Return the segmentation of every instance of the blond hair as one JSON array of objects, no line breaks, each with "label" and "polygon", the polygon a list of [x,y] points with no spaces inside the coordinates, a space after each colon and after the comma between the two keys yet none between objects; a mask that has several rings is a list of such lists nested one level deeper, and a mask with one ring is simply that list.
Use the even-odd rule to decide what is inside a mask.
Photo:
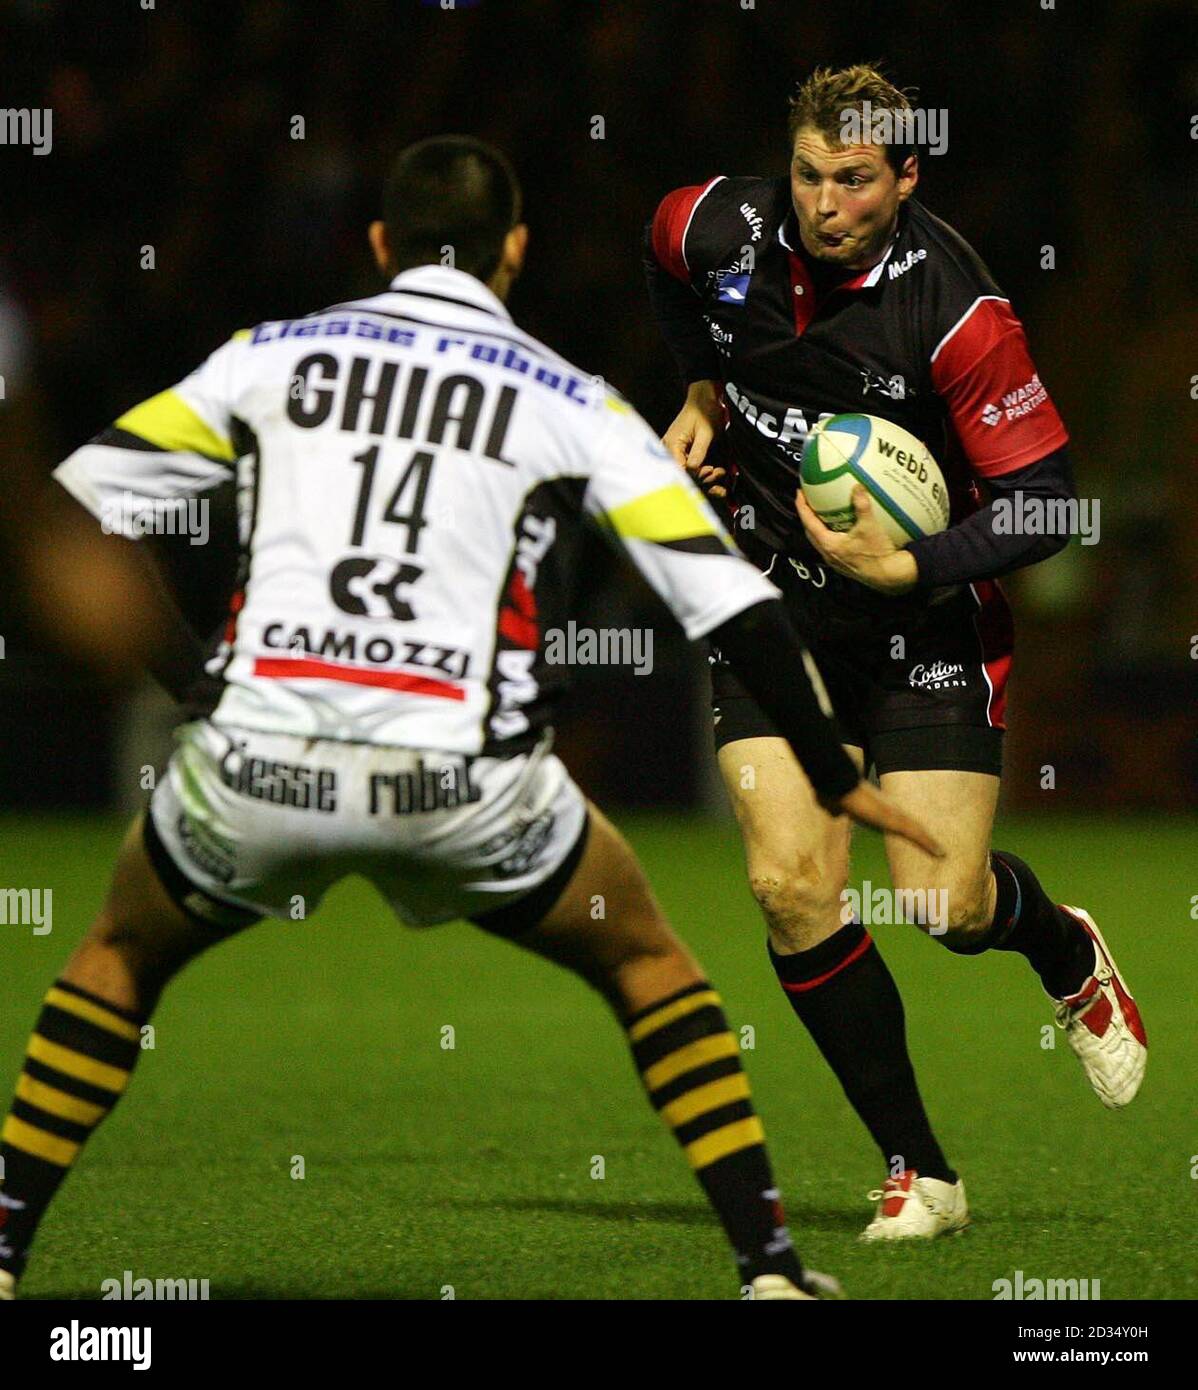
[{"label": "blond hair", "polygon": [[[842,143],[846,111],[860,108],[868,100],[873,111],[911,111],[911,103],[906,93],[893,85],[875,65],[857,64],[842,69],[818,68],[802,81],[790,101],[787,128],[789,141],[792,146],[797,132],[804,127],[813,127],[829,144]],[[906,145],[885,145],[886,157],[897,173],[913,148]]]}]

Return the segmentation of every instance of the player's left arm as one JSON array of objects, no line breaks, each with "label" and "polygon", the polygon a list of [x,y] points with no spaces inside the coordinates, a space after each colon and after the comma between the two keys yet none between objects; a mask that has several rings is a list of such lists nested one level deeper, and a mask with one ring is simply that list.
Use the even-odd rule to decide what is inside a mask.
[{"label": "player's left arm", "polygon": [[918,587],[928,588],[1002,576],[1051,557],[1067,546],[1069,534],[1025,534],[1010,524],[1010,518],[1032,500],[1043,503],[1045,516],[1053,515],[1047,504],[1076,500],[1071,460],[1065,445],[1033,463],[986,480],[993,496],[988,504],[944,532],[912,542],[905,550],[915,562]]},{"label": "player's left arm", "polygon": [[985,483],[993,497],[987,505],[944,532],[912,542],[906,549],[917,570],[916,581],[920,589],[997,577],[1046,559],[1066,546],[1069,534],[1043,535],[1037,530],[998,523],[1010,512],[1013,493],[1046,503],[1076,499],[1066,429],[1033,363],[1023,326],[1007,300],[996,294],[979,296],[936,346],[931,359],[932,385],[944,403],[952,426],[975,476]]},{"label": "player's left arm", "polygon": [[1024,500],[1069,502],[1076,496],[1065,428],[1032,362],[1023,328],[1008,302],[996,294],[979,296],[948,330],[931,353],[932,380],[975,476],[985,482],[993,496],[988,504],[946,530],[897,548],[877,522],[863,487],[853,490],[858,521],[849,532],[835,533],[822,525],[800,494],[795,504],[808,535],[831,567],[875,589],[893,594],[998,577],[1050,557],[1066,546],[1069,534],[1047,534],[1005,524],[1011,514],[1011,494],[1021,493]]}]

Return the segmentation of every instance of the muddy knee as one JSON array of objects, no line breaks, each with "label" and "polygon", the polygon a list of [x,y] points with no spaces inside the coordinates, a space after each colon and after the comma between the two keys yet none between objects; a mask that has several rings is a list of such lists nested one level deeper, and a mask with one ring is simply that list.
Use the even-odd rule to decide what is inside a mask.
[{"label": "muddy knee", "polygon": [[831,880],[816,873],[812,866],[800,866],[796,869],[785,870],[775,861],[762,861],[751,866],[749,877],[750,889],[764,916],[775,948],[790,951],[805,949],[840,926],[838,893]]}]

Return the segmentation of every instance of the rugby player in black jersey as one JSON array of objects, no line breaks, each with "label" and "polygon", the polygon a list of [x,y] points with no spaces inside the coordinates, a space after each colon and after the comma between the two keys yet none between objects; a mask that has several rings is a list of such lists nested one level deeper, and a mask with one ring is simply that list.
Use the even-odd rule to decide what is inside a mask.
[{"label": "rugby player in black jersey", "polygon": [[[750,558],[775,581],[820,670],[850,753],[875,769],[887,794],[925,818],[948,852],[940,861],[888,836],[889,870],[898,901],[947,904],[937,938],[955,954],[1018,951],[1036,971],[1095,1092],[1112,1109],[1131,1101],[1145,1072],[1146,1038],[1137,1008],[1089,914],[1055,904],[1026,862],[990,844],[1000,784],[1006,682],[1013,650],[1010,612],[996,578],[1058,552],[1068,535],[1023,534],[996,521],[998,504],[1068,504],[1074,497],[1066,431],[1034,367],[1019,319],[969,244],[913,197],[921,172],[914,148],[877,139],[879,112],[899,139],[911,105],[875,68],[813,72],[790,103],[788,177],[717,177],[667,195],[646,230],[645,263],[655,315],[687,385],[686,402],[664,438],[675,457],[731,512],[734,534]],[[768,923],[770,957],[781,985],[881,1150],[889,1170],[866,1239],[930,1238],[968,1224],[964,1187],[932,1133],[908,1055],[901,999],[882,959],[860,921],[844,919],[850,827],[824,813],[783,741],[713,646],[713,703],[719,763],[742,829],[751,888]],[[842,412],[865,412],[893,421],[924,441],[942,466],[953,502],[949,529],[897,549],[879,526],[864,488],[855,489],[853,529],[835,534],[819,521],[797,490],[803,440],[818,419]]]}]

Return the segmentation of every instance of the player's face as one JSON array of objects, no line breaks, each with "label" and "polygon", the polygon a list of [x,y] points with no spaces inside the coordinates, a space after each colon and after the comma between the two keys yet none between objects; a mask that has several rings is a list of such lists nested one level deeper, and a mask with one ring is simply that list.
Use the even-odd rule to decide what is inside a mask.
[{"label": "player's face", "polygon": [[791,161],[791,190],[801,238],[805,251],[822,262],[850,269],[865,269],[880,260],[890,240],[901,204],[916,186],[916,160],[908,159],[902,176],[896,175],[881,145],[856,145],[828,144],[823,135],[812,127],[803,127],[796,133]]}]

